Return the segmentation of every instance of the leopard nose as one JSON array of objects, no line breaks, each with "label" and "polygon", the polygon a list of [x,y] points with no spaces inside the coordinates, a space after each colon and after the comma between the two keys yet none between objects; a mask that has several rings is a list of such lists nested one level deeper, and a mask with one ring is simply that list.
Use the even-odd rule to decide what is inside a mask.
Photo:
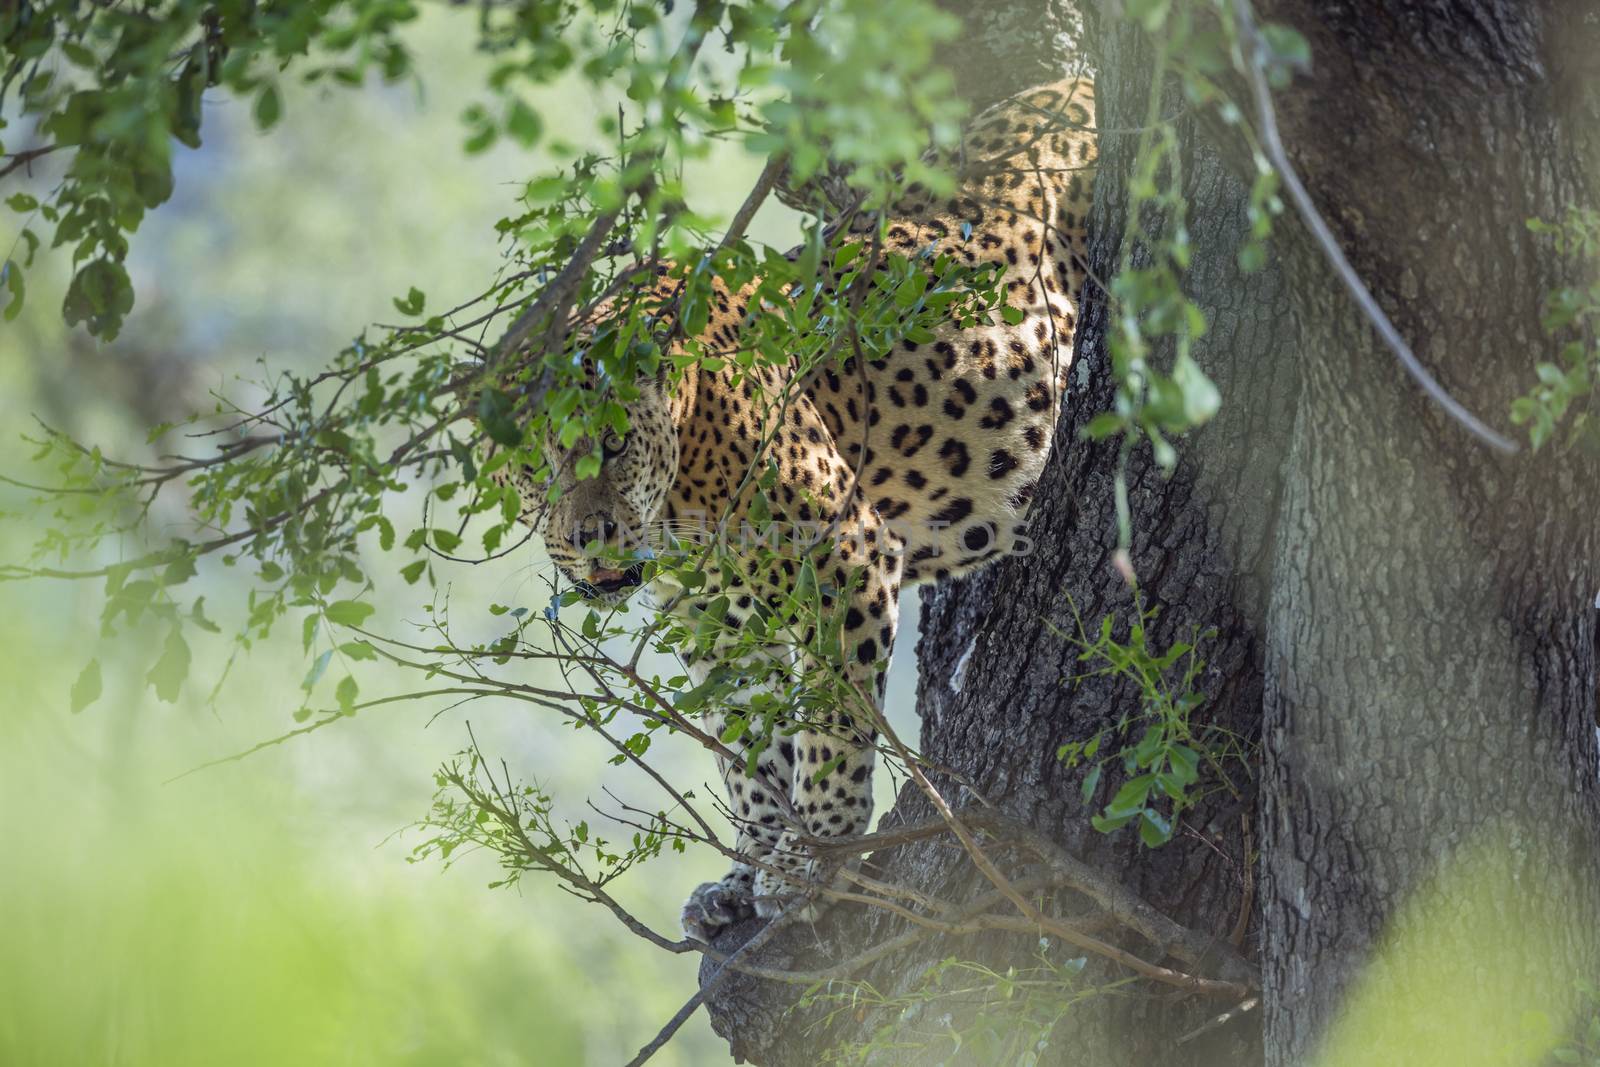
[{"label": "leopard nose", "polygon": [[570,540],[574,547],[580,550],[589,542],[598,540],[604,544],[612,543],[618,530],[618,526],[609,515],[596,512],[584,517],[573,530],[570,536]]}]

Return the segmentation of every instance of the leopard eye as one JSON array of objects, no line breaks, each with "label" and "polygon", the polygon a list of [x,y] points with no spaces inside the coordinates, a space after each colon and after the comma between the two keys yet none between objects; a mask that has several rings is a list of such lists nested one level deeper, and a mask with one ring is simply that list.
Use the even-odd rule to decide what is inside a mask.
[{"label": "leopard eye", "polygon": [[620,455],[625,451],[627,442],[625,438],[616,433],[616,431],[608,429],[602,439],[602,448],[605,459],[610,459]]}]

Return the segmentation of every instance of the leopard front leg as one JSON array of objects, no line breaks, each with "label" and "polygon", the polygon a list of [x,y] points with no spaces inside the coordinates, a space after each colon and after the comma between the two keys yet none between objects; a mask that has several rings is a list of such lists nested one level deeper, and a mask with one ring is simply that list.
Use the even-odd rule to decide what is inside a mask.
[{"label": "leopard front leg", "polygon": [[[794,761],[791,794],[799,826],[788,825],[779,837],[766,867],[755,874],[755,911],[766,918],[780,914],[794,897],[838,880],[838,869],[810,854],[801,837],[830,838],[857,836],[869,830],[873,806],[872,775],[889,658],[895,637],[901,556],[870,551],[857,555],[866,559],[841,606],[844,613],[839,660],[814,662],[810,669],[842,671],[847,685],[844,698],[822,716],[801,726],[792,736]],[[802,917],[813,918],[827,900],[820,895],[806,904]],[[835,572],[843,587],[843,572]]]},{"label": "leopard front leg", "polygon": [[[756,762],[756,775],[748,775],[748,752],[763,740],[759,729],[750,729],[730,746],[735,759],[718,753],[717,761],[729,812],[736,829],[734,850],[738,857],[723,878],[697,886],[683,907],[679,920],[687,936],[708,944],[726,927],[753,914],[754,884],[760,864],[768,862],[781,837],[783,821],[793,805],[785,794],[793,777],[793,746],[788,738],[774,738],[764,746]],[[736,694],[732,709],[710,711],[701,716],[704,729],[711,737],[723,737],[741,694]],[[690,674],[698,685],[707,678],[708,669],[691,664]]]}]

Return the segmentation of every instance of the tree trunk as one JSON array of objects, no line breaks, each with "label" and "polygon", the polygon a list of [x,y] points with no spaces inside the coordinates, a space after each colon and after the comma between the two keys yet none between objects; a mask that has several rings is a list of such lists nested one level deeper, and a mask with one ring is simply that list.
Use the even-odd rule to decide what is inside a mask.
[{"label": "tree trunk", "polygon": [[[1595,978],[1600,960],[1593,638],[1594,459],[1546,452],[1503,459],[1465,435],[1411,384],[1334,279],[1322,254],[1298,227],[1280,243],[1303,345],[1300,405],[1288,461],[1267,635],[1264,953],[1268,1063],[1303,1065],[1322,1046],[1332,1062],[1470,1062],[1528,1036],[1523,1011],[1542,1010],[1564,1023],[1576,978]],[[1284,139],[1315,200],[1366,282],[1446,388],[1491,423],[1503,424],[1511,398],[1531,385],[1533,363],[1555,349],[1538,326],[1543,296],[1563,280],[1561,262],[1524,225],[1532,215],[1554,220],[1571,204],[1594,205],[1593,100],[1571,63],[1600,45],[1593,17],[1555,12],[1587,6],[1480,0],[1362,5],[1362,12],[1303,0],[1263,14],[1294,25],[1310,39],[1316,73],[1280,95]]]},{"label": "tree trunk", "polygon": [[[1469,439],[1422,396],[1353,308],[1303,228],[1284,216],[1267,270],[1242,275],[1234,256],[1248,229],[1237,145],[1221,150],[1187,117],[1180,123],[1195,263],[1188,283],[1211,325],[1195,353],[1225,398],[1217,420],[1182,443],[1178,472],[1164,479],[1142,449],[1130,458],[1133,557],[1157,650],[1204,629],[1201,724],[1236,734],[1265,758],[1224,764],[1239,790],[1188,812],[1172,843],[1146,850],[1129,830],[1102,836],[1088,820],[1117,784],[1103,781],[1091,806],[1055,753],[1136,709],[1133,690],[1083,673],[1068,635],[1109,615],[1125,637],[1134,602],[1113,567],[1115,446],[1080,440],[1082,426],[1111,403],[1104,296],[1091,285],[1083,307],[1070,404],[1030,520],[1037,552],[923,593],[919,702],[922,753],[946,771],[933,779],[954,807],[992,803],[1116,878],[1179,922],[1225,941],[1239,932],[1263,967],[1263,1005],[1180,1045],[1178,1039],[1234,1005],[1204,998],[1110,997],[1081,1001],[1062,1017],[1041,1064],[1307,1064],[1325,1046],[1331,1063],[1488,1062],[1527,1034],[1526,1006],[1565,1024],[1574,978],[1596,977],[1596,774],[1592,511],[1593,459],[1552,451],[1500,460]],[[1262,16],[1295,24],[1311,39],[1316,74],[1279,94],[1285,141],[1344,248],[1443,385],[1495,425],[1553,345],[1539,333],[1539,303],[1567,269],[1523,224],[1593,200],[1595,98],[1577,63],[1599,54],[1592,16],[1555,26],[1546,8],[1493,0],[1347,6],[1285,0]],[[884,999],[795,1005],[795,989],[734,974],[708,999],[713,1023],[738,1053],[762,1064],[810,1064],[839,1042],[863,1047],[888,1028],[904,1047],[878,1049],[871,1063],[992,1062],[981,1049],[917,1043],[972,1019],[972,1006],[906,1007],[928,967],[950,956],[1025,969],[1040,953],[1036,938],[928,938],[859,972]],[[1139,34],[1110,19],[1087,37],[1097,63],[1101,162],[1091,226],[1093,272],[1108,278],[1121,255],[1135,134],[1142,120],[1151,60]],[[959,8],[975,30],[949,60],[975,105],[1048,77],[1064,9],[1034,0]],[[906,929],[892,914],[838,907],[818,927],[781,935],[758,962],[770,967],[822,968]],[[970,900],[988,886],[947,839],[880,852],[873,874],[948,900]],[[922,822],[932,809],[910,785],[884,825]],[[1120,972],[1091,962],[1082,981],[1102,985]],[[1252,904],[1252,851],[1260,849],[1262,885]],[[755,930],[730,930],[720,948],[732,949]]]}]

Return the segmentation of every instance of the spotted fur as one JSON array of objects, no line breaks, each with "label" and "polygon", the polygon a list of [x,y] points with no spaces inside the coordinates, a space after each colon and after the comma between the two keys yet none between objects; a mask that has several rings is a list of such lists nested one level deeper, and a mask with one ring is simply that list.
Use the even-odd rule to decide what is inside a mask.
[{"label": "spotted fur", "polygon": [[[1068,81],[1030,91],[981,115],[964,138],[961,192],[941,201],[914,187],[893,212],[886,230],[886,248],[911,255],[931,245],[965,263],[1000,266],[1007,303],[1024,314],[1017,325],[943,326],[927,343],[904,342],[876,361],[826,366],[796,383],[793,370],[762,368],[737,379],[734,370],[691,370],[675,388],[646,382],[625,442],[609,442],[601,476],[578,482],[569,469],[558,472],[563,493],[547,507],[541,486],[524,486],[528,522],[544,534],[550,554],[573,581],[593,582],[598,564],[583,547],[616,527],[634,529],[743,515],[756,491],[748,474],[774,459],[779,477],[768,497],[778,519],[831,524],[833,548],[815,561],[825,609],[843,615],[843,671],[867,707],[881,707],[887,660],[895,642],[898,594],[904,584],[966,573],[1014,550],[1058,422],[1087,253],[1084,234],[1096,154],[1091,84]],[[870,716],[841,709],[768,738],[753,777],[742,761],[721,761],[741,859],[723,879],[699,888],[684,909],[685,929],[703,940],[753,909],[766,915],[825,874],[808,856],[800,839],[860,834],[869,827],[876,730]],[[657,581],[651,593],[690,616],[724,593],[731,599],[727,628],[734,633],[759,601],[776,604],[797,579],[795,560],[774,560],[759,573],[749,570],[725,588],[718,574],[690,594]],[[706,338],[721,348],[735,344],[750,295],[719,290]],[[764,672],[800,665],[788,652],[750,672],[758,685]],[[721,735],[727,712],[709,713],[707,732]],[[715,658],[690,664],[695,679],[705,679]],[[734,746],[742,753],[757,737],[749,733]]]}]

